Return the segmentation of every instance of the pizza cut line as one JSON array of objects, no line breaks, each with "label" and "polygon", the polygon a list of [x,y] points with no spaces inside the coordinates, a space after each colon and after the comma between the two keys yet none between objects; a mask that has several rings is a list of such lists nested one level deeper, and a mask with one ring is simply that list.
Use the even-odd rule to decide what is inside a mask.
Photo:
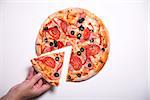
[{"label": "pizza cut line", "polygon": [[108,32],[102,20],[92,13],[87,10],[79,8],[66,8],[68,9],[61,10],[52,14],[45,20],[43,24],[42,24],[37,37],[35,47],[37,56],[39,56],[45,53],[60,49],[68,46],[72,46],[72,52],[71,54],[67,77],[67,81],[72,82],[80,82],[88,79],[92,77],[98,73],[103,67],[107,60],[109,54],[109,50],[110,44]]}]

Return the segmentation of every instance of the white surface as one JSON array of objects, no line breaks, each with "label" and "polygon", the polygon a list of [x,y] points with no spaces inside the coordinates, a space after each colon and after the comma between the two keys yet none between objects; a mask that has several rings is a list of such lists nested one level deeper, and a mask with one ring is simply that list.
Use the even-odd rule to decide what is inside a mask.
[{"label": "white surface", "polygon": [[18,2],[14,2],[7,0],[2,0],[0,4],[0,68],[0,96],[4,95],[12,86],[22,81],[26,76],[28,67],[31,66],[30,59],[35,56],[34,45],[37,33],[41,25],[48,15],[58,10],[69,7],[81,7],[89,10],[99,16],[104,22],[109,31],[111,44],[110,53],[109,58],[106,64],[100,73],[94,77],[89,80],[84,82],[71,84],[72,83],[66,83],[59,87],[54,89],[54,91],[49,91],[41,97],[40,96],[39,100],[78,100],[84,100],[82,99],[91,100],[147,100],[148,64],[148,43],[147,24],[148,20],[147,15],[147,2],[143,0],[120,0],[116,0],[108,3],[103,1],[95,0],[76,0],[67,2],[62,0],[58,2],[53,0],[38,3],[32,2],[28,2],[22,1],[25,3]]}]

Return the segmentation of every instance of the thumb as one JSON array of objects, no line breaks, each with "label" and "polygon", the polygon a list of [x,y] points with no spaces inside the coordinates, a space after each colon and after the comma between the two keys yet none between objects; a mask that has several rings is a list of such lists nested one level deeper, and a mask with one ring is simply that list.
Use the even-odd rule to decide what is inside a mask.
[{"label": "thumb", "polygon": [[33,77],[30,81],[30,84],[33,86],[37,81],[38,83],[38,80],[42,78],[42,77],[41,73],[39,73],[34,76]]}]

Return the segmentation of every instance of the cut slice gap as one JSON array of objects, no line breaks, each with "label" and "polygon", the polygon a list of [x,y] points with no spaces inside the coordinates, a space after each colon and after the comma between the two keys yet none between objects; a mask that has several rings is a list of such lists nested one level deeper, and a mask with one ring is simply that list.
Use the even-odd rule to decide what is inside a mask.
[{"label": "cut slice gap", "polygon": [[63,50],[65,51],[64,60],[64,62],[62,68],[62,74],[60,80],[60,85],[64,85],[64,83],[66,83],[68,71],[69,69],[69,64],[72,51],[72,46],[67,46],[69,47],[65,47]]},{"label": "cut slice gap", "polygon": [[[58,86],[60,82],[61,83],[65,83],[63,82],[66,81],[66,76],[68,71],[68,67],[70,59],[71,52],[72,48],[73,47],[70,46],[66,47],[56,50],[42,54],[41,55],[37,57],[32,59],[31,61],[33,66],[36,71],[42,74],[43,79],[44,79],[49,83],[54,86]],[[55,57],[60,57],[58,58]],[[54,66],[55,64],[55,68]]]}]

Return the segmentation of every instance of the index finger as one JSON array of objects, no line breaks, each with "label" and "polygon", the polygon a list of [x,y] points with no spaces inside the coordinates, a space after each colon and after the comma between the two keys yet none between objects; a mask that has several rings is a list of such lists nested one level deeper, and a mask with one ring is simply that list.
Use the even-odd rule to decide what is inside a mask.
[{"label": "index finger", "polygon": [[51,86],[50,84],[46,83],[42,85],[38,90],[39,93],[41,94],[49,90]]},{"label": "index finger", "polygon": [[42,78],[42,77],[41,73],[39,73],[34,76],[33,77],[30,81],[30,84],[33,86],[36,82],[37,84],[38,80]]},{"label": "index finger", "polygon": [[33,67],[30,67],[28,72],[28,76],[27,74],[26,80],[28,80],[32,79],[33,75],[34,75],[34,71]]}]

